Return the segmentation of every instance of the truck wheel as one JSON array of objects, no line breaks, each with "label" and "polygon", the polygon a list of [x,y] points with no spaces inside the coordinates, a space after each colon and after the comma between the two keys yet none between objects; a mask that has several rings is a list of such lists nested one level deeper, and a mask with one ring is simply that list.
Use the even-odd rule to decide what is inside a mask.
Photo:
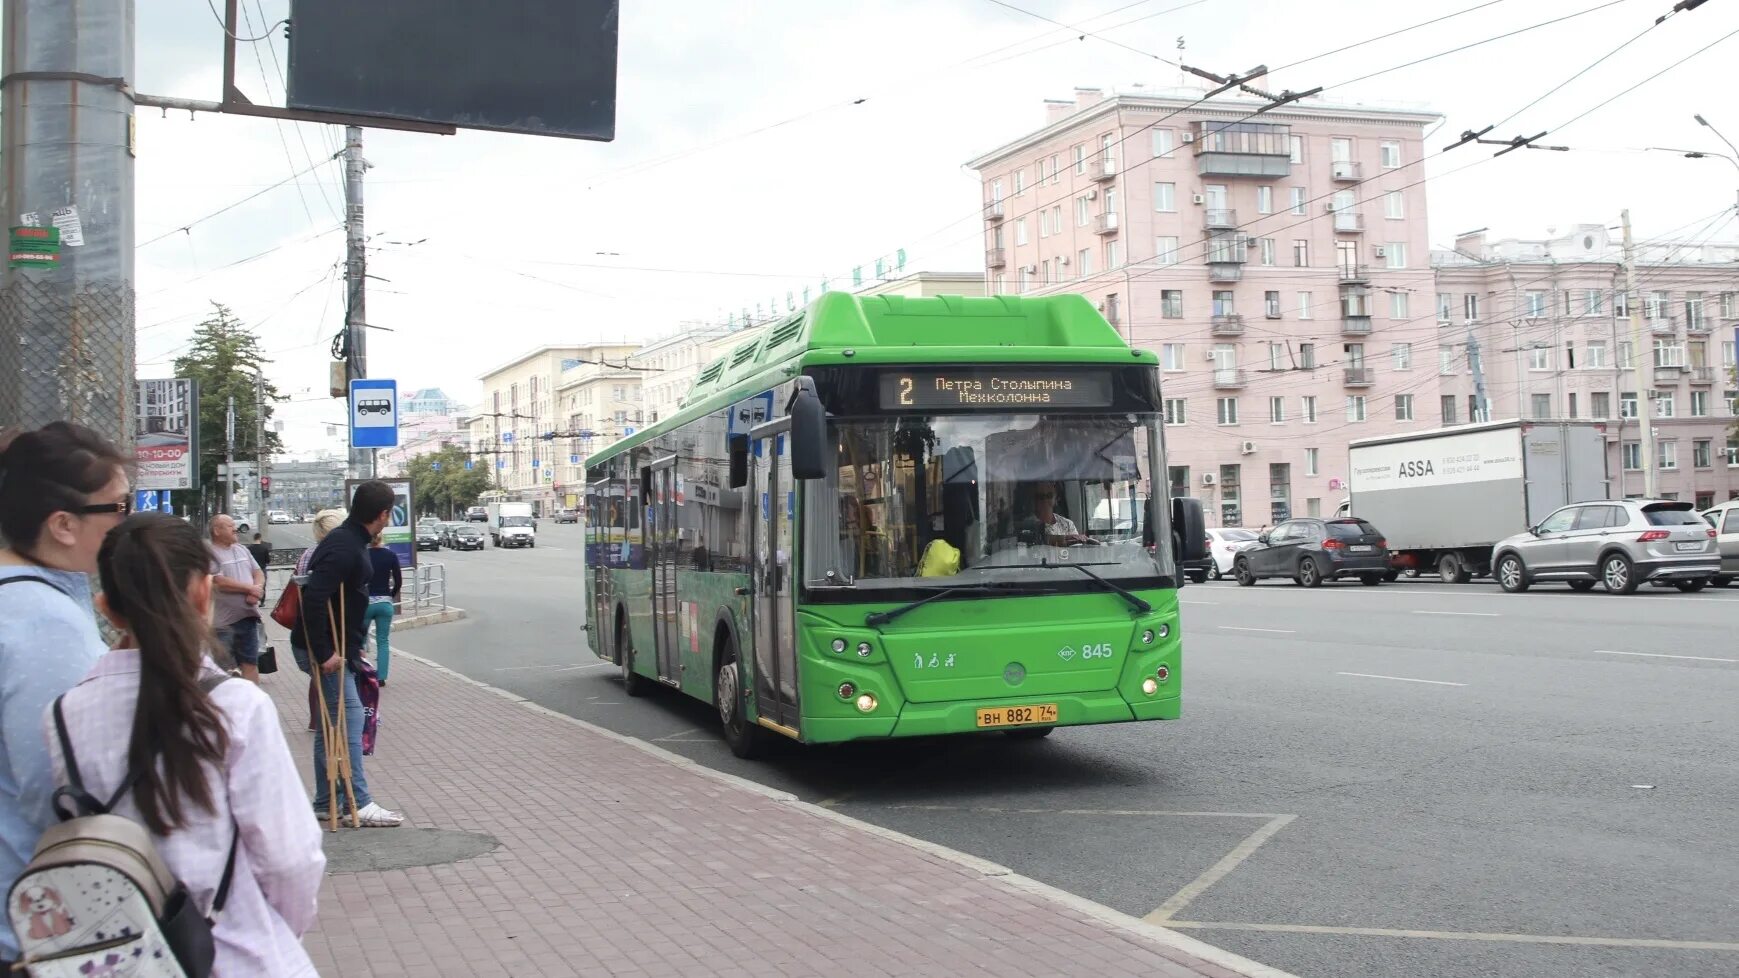
[{"label": "truck wheel", "polygon": [[[1501,588],[1507,593],[1518,593],[1526,591],[1531,585],[1523,563],[1517,555],[1510,553],[1500,558],[1496,568],[1496,576]],[[1453,555],[1445,555],[1445,559],[1453,558]]]},{"label": "truck wheel", "polygon": [[1610,594],[1633,594],[1639,585],[1630,560],[1621,553],[1612,553],[1603,560],[1601,566],[1601,579]]},{"label": "truck wheel", "polygon": [[1322,583],[1322,579],[1313,559],[1306,557],[1300,562],[1296,578],[1298,584],[1307,588],[1316,588]]},{"label": "truck wheel", "polygon": [[1442,582],[1456,584],[1466,583],[1470,577],[1470,573],[1458,554],[1452,552],[1442,554],[1439,558],[1437,565],[1439,577]]}]

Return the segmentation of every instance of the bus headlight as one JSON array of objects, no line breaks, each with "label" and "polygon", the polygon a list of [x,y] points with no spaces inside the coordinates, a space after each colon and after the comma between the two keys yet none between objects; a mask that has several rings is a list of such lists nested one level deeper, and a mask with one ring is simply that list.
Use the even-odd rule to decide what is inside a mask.
[{"label": "bus headlight", "polygon": [[1141,643],[1144,645],[1151,645],[1155,639],[1155,632],[1151,629],[1145,629],[1141,636]]},{"label": "bus headlight", "polygon": [[1169,636],[1170,629],[1168,623],[1160,622],[1157,627],[1157,634],[1158,638],[1163,639]]},{"label": "bus headlight", "polygon": [[841,638],[835,638],[831,643],[831,650],[837,654],[842,654],[847,649],[847,643],[845,639]]},{"label": "bus headlight", "polygon": [[1147,695],[1151,696],[1156,694],[1158,689],[1158,682],[1154,677],[1145,678],[1142,684],[1142,691]]},{"label": "bus headlight", "polygon": [[865,640],[857,644],[856,652],[859,657],[869,657],[872,653],[873,649],[870,643]]},{"label": "bus headlight", "polygon": [[857,709],[864,713],[868,713],[872,712],[876,709],[878,702],[874,695],[870,693],[865,693],[857,697],[856,704]]}]

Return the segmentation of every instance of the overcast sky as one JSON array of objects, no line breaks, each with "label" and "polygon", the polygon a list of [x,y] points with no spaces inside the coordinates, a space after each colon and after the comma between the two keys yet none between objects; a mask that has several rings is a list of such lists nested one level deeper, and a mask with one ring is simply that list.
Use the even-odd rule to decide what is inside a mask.
[{"label": "overcast sky", "polygon": [[[1295,61],[1482,3],[1478,0],[1155,0],[1013,0],[1017,6],[1101,35],[1085,37],[986,0],[887,0],[876,4],[771,0],[748,4],[630,1],[622,5],[617,137],[612,144],[463,131],[453,138],[367,130],[367,224],[371,246],[369,291],[369,372],[411,389],[436,385],[463,402],[479,397],[478,373],[538,344],[652,338],[796,291],[905,248],[909,269],[981,270],[980,185],[963,161],[1041,125],[1043,98],[1068,98],[1075,87],[1176,86],[1180,74],[1152,54],[1222,72]],[[1585,220],[1613,223],[1628,205],[1641,237],[1688,225],[1734,199],[1739,170],[1719,159],[1689,160],[1644,146],[1726,150],[1691,118],[1696,111],[1739,140],[1727,71],[1739,42],[1726,42],[1543,140],[1575,147],[1575,153],[1519,152],[1452,174],[1490,151],[1470,145],[1427,165],[1431,241],[1440,247],[1469,227],[1528,237]],[[256,328],[275,361],[269,375],[294,401],[281,407],[292,452],[343,446],[324,437],[323,423],[343,421],[343,403],[325,397],[327,346],[341,324],[342,172],[336,163],[138,251],[140,375],[164,377],[211,300],[228,304]],[[1430,108],[1446,118],[1430,149],[1504,118],[1650,25],[1672,0],[1621,0],[1591,14],[1345,86],[1343,81],[1600,4],[1604,0],[1498,0],[1449,21],[1294,67],[1267,80],[1271,89],[1329,86],[1325,99]],[[138,240],[146,242],[322,161],[341,147],[342,129],[139,109]],[[1739,4],[1716,2],[1674,18],[1503,127],[1505,137],[1556,126],[1739,27]],[[150,0],[138,4],[137,90],[154,94],[217,99],[222,35],[205,0]],[[237,83],[254,101],[282,103],[282,31],[270,43],[240,46]],[[285,16],[288,0],[245,0],[244,37]]]}]

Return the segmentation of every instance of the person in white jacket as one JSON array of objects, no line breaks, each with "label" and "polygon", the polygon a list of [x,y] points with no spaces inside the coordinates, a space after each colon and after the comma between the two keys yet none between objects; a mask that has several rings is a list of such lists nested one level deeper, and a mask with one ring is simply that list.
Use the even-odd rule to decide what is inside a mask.
[{"label": "person in white jacket", "polygon": [[[317,894],[325,866],[321,837],[271,699],[252,682],[219,682],[206,693],[202,680],[222,673],[207,652],[217,642],[208,623],[212,596],[209,552],[194,527],[172,516],[150,513],[131,516],[106,535],[97,558],[102,590],[96,606],[124,636],[60,702],[70,744],[84,786],[92,795],[107,799],[134,771],[137,778],[113,810],[146,825],[171,872],[187,887],[195,905],[209,913],[233,845],[235,864],[230,892],[214,926],[214,978],[303,978],[317,973],[299,938],[315,923]],[[59,746],[51,706],[43,725],[59,784],[67,784],[67,763]]]}]

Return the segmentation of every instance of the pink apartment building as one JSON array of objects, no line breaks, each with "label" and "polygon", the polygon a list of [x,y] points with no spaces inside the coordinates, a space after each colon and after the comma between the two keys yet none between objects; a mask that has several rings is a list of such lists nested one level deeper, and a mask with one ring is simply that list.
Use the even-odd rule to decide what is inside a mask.
[{"label": "pink apartment building", "polygon": [[1196,105],[1200,92],[1106,94],[1078,88],[1074,100],[1047,102],[1047,125],[970,162],[983,181],[987,277],[989,294],[1084,293],[1135,344],[1161,355],[1173,492],[1202,498],[1211,525],[1263,526],[1293,515],[1332,514],[1344,494],[1348,440],[1436,427],[1443,382],[1436,369],[1439,339],[1426,219],[1422,135],[1440,119],[1430,112],[1343,106],[1310,99],[1254,116],[1261,102],[1224,96]]},{"label": "pink apartment building", "polygon": [[[1642,496],[1644,459],[1638,418],[1641,397],[1653,396],[1657,494],[1695,502],[1700,509],[1739,495],[1739,440],[1732,435],[1739,399],[1734,378],[1735,331],[1739,326],[1739,244],[1649,239],[1637,246],[1637,295],[1627,297],[1620,235],[1603,224],[1583,224],[1544,239],[1488,241],[1484,231],[1460,235],[1453,250],[1432,253],[1437,272],[1437,308],[1445,339],[1432,365],[1443,375],[1438,403],[1421,406],[1433,424],[1465,422],[1475,401],[1465,339],[1476,337],[1494,417],[1609,419],[1608,464],[1614,496]],[[1633,342],[1629,313],[1633,305],[1642,314],[1641,343]]]}]

